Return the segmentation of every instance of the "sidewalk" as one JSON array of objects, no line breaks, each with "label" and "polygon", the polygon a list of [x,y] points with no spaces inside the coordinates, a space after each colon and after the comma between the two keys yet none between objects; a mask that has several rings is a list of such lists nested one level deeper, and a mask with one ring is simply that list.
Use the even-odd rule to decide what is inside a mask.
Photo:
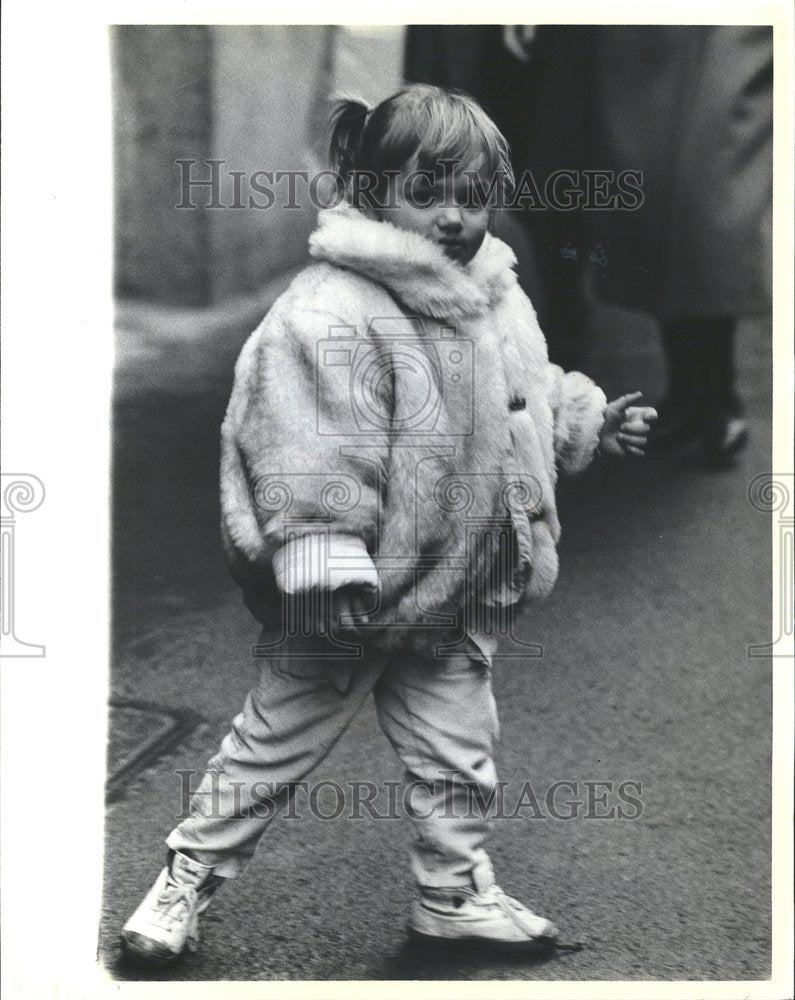
[{"label": "sidewalk", "polygon": [[[543,646],[542,658],[496,665],[494,682],[503,728],[497,768],[512,789],[528,779],[541,793],[555,781],[640,781],[644,811],[636,821],[536,820],[495,822],[493,853],[503,887],[555,919],[568,941],[585,941],[586,949],[539,964],[498,964],[474,955],[462,961],[416,956],[403,941],[410,886],[406,860],[407,822],[276,820],[246,879],[224,888],[206,919],[203,950],[166,974],[173,979],[756,979],[769,975],[769,861],[770,661],[748,658],[747,646],[769,638],[769,519],[748,503],[747,488],[754,475],[770,471],[769,335],[765,324],[753,323],[739,335],[741,385],[748,407],[752,443],[737,469],[717,474],[659,459],[624,465],[601,463],[561,488],[561,576],[551,600],[522,617],[518,634]],[[141,976],[119,962],[117,929],[162,864],[162,841],[182,807],[180,769],[204,767],[255,675],[250,649],[258,633],[225,569],[218,532],[218,435],[238,350],[279,284],[259,298],[213,314],[120,307],[114,466],[114,659],[111,694],[119,703],[160,705],[160,713],[120,716],[113,768],[131,751],[123,726],[139,725],[134,741],[155,745],[108,809],[106,896],[101,938],[103,961],[121,979]],[[590,370],[611,396],[642,387],[653,402],[662,391],[662,367],[654,330],[646,320],[602,309],[595,316]],[[400,770],[368,707],[316,776],[318,781],[395,780]],[[165,714],[182,712],[195,721],[170,747],[156,742]]]}]

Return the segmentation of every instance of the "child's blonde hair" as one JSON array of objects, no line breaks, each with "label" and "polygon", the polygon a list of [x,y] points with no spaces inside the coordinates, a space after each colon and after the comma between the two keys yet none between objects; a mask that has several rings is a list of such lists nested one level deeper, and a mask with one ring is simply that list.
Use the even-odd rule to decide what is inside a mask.
[{"label": "child's blonde hair", "polygon": [[487,177],[490,191],[503,197],[513,188],[514,180],[508,143],[494,122],[475,100],[462,92],[426,85],[408,85],[374,107],[359,98],[343,98],[336,101],[332,114],[329,155],[332,168],[343,178],[357,203],[355,176],[369,174],[374,180],[372,187],[362,186],[377,198],[382,195],[387,177],[401,171],[410,163],[420,171],[435,172],[444,160],[464,169],[481,159],[479,172]]}]

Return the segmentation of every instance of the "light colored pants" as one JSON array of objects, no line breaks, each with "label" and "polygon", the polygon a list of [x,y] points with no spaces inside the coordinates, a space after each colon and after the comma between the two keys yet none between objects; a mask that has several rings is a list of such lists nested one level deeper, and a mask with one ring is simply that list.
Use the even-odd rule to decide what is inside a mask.
[{"label": "light colored pants", "polygon": [[[491,753],[499,729],[492,691],[490,657],[469,638],[452,657],[367,650],[359,661],[299,657],[303,640],[292,640],[262,659],[259,684],[250,692],[190,802],[190,815],[167,837],[167,846],[178,851],[201,851],[201,861],[216,864],[216,875],[233,878],[250,859],[277,806],[287,803],[287,793],[268,793],[269,788],[303,780],[328,754],[372,691],[380,724],[404,764],[406,781],[413,782],[410,814],[417,837],[412,849],[412,869],[418,885],[436,887],[471,885],[471,871],[477,866],[491,867],[483,845],[489,826],[486,808],[472,808],[492,793],[497,779]],[[336,822],[345,821],[346,809]]]}]

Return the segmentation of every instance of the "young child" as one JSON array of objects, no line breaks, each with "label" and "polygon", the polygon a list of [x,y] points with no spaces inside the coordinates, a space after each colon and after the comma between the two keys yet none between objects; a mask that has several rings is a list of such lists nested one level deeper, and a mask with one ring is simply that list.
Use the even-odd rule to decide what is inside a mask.
[{"label": "young child", "polygon": [[411,85],[372,109],[357,100],[339,102],[331,142],[332,161],[347,185],[345,201],[322,211],[309,245],[313,260],[281,296],[242,350],[222,434],[221,488],[224,538],[232,573],[243,589],[246,603],[261,623],[261,681],[250,693],[191,802],[190,815],[168,835],[168,863],[122,931],[123,946],[135,958],[162,963],[197,947],[199,918],[217,887],[243,869],[278,805],[324,759],[371,693],[380,723],[412,780],[422,787],[422,808],[408,810],[417,834],[410,859],[417,888],[408,929],[419,938],[533,950],[552,946],[558,929],[498,888],[486,850],[487,814],[471,810],[473,791],[487,801],[497,779],[491,755],[498,725],[490,682],[496,616],[549,593],[557,576],[555,476],[585,469],[595,452],[641,456],[654,410],[633,405],[640,392],[610,402],[587,377],[551,366],[532,305],[516,283],[513,252],[489,231],[495,195],[512,180],[506,141],[482,109],[466,95]]}]

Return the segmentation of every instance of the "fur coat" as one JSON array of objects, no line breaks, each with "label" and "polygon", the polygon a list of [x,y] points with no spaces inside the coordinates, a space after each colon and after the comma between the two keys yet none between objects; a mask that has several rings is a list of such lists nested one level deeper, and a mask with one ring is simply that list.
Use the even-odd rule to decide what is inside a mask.
[{"label": "fur coat", "polygon": [[318,228],[309,240],[313,260],[276,302],[241,351],[222,433],[221,493],[223,538],[232,574],[244,590],[247,606],[265,624],[279,614],[282,594],[323,591],[354,583],[372,589],[374,610],[363,629],[374,644],[389,647],[405,644],[413,629],[456,626],[463,608],[503,607],[550,593],[558,572],[556,545],[561,532],[555,502],[556,471],[579,472],[591,461],[603,422],[605,396],[587,377],[552,366],[531,303],[515,281],[513,251],[489,233],[471,263],[461,266],[425,237],[368,218],[346,204],[320,213]]}]

